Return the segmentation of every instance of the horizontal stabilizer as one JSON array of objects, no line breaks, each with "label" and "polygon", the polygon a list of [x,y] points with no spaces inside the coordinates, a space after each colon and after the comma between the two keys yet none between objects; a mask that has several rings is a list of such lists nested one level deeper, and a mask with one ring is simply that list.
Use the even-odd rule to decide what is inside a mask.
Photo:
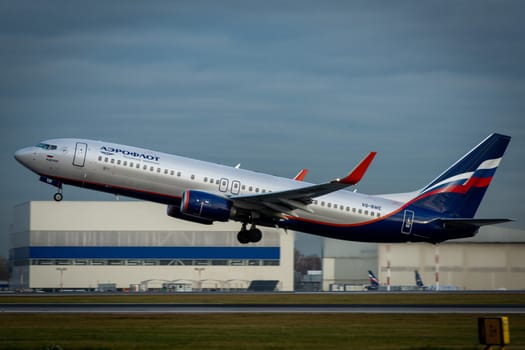
[{"label": "horizontal stabilizer", "polygon": [[490,225],[508,222],[513,220],[507,219],[483,219],[461,218],[444,218],[439,220],[443,223],[445,228],[459,229],[464,228],[478,228],[482,226]]}]

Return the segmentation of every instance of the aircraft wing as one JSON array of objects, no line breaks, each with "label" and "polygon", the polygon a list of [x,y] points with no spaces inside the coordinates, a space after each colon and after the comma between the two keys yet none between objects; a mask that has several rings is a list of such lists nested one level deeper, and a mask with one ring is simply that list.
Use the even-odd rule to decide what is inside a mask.
[{"label": "aircraft wing", "polygon": [[375,156],[377,152],[370,152],[355,168],[342,179],[336,179],[326,183],[278,192],[274,192],[256,195],[244,196],[234,196],[230,197],[236,207],[258,211],[266,215],[282,217],[286,214],[292,214],[291,211],[298,209],[309,212],[313,211],[306,206],[311,203],[312,199],[326,194],[340,190],[349,186],[357,184],[362,178]]}]

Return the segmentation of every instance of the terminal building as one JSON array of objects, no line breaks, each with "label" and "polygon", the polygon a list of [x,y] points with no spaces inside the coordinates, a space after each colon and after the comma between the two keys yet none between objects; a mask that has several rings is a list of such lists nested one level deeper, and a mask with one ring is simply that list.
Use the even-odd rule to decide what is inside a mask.
[{"label": "terminal building", "polygon": [[10,234],[11,249],[9,258],[11,266],[10,289],[19,290],[120,290],[143,291],[161,290],[178,291],[246,291],[251,285],[270,286],[279,291],[293,291],[294,234],[263,227],[263,238],[259,243],[243,245],[238,242],[236,236],[241,224],[232,222],[203,225],[171,218],[166,215],[166,206],[148,202],[130,201],[100,202],[42,202],[34,201],[15,206],[14,221]]}]

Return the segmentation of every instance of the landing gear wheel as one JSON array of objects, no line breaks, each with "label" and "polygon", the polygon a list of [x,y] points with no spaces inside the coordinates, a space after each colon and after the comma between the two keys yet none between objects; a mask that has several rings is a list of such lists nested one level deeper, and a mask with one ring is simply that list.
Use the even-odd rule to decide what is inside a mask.
[{"label": "landing gear wheel", "polygon": [[62,201],[63,197],[62,193],[58,192],[54,194],[53,199],[58,202]]},{"label": "landing gear wheel", "polygon": [[250,240],[250,242],[255,243],[259,242],[262,238],[262,231],[254,227],[248,231],[248,235]]},{"label": "landing gear wheel", "polygon": [[250,231],[245,230],[241,230],[237,235],[237,240],[242,244],[246,244],[250,242],[250,238],[248,232]]},{"label": "landing gear wheel", "polygon": [[262,238],[262,232],[253,225],[251,227],[248,231],[246,228],[246,224],[243,224],[241,231],[238,233],[237,237],[238,241],[242,244],[252,243],[256,243],[260,241]]}]

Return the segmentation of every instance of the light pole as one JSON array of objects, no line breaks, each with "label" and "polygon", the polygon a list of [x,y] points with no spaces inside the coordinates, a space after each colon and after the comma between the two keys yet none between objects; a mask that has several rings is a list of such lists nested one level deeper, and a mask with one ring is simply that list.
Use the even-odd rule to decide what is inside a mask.
[{"label": "light pole", "polygon": [[202,285],[201,274],[203,270],[204,272],[205,268],[200,267],[202,268],[194,268],[198,273],[199,290],[202,292]]},{"label": "light pole", "polygon": [[60,272],[60,290],[64,289],[63,288],[63,272],[68,270],[64,267],[60,267],[55,269]]}]

